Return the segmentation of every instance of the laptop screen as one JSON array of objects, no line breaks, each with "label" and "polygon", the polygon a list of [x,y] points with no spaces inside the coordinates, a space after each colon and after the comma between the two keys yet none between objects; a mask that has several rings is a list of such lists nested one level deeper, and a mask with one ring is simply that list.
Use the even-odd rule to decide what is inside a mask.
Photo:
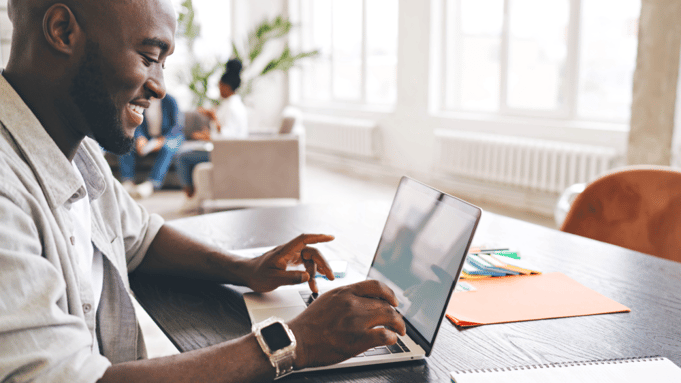
[{"label": "laptop screen", "polygon": [[459,275],[481,213],[479,208],[405,177],[401,181],[386,222],[368,278],[382,281],[393,289],[400,303],[397,309],[404,317],[420,334],[431,348],[444,314],[446,306]]}]

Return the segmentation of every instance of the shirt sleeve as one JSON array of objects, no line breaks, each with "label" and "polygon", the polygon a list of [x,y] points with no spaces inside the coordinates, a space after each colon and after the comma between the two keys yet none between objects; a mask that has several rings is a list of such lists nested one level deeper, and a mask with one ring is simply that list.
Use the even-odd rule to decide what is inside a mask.
[{"label": "shirt sleeve", "polygon": [[156,214],[151,214],[142,206],[132,199],[119,182],[114,180],[113,184],[117,197],[121,215],[121,226],[124,243],[128,273],[134,271],[143,260],[156,235],[164,223],[163,218]]},{"label": "shirt sleeve", "polygon": [[[67,312],[65,274],[43,255],[43,244],[57,239],[50,238],[50,233],[39,233],[35,222],[50,220],[41,211],[39,205],[25,192],[4,184],[0,189],[0,275],[0,362],[0,381],[23,382],[96,382],[111,364],[105,357],[92,352],[92,338],[85,321]],[[73,266],[67,263],[64,267]]]}]

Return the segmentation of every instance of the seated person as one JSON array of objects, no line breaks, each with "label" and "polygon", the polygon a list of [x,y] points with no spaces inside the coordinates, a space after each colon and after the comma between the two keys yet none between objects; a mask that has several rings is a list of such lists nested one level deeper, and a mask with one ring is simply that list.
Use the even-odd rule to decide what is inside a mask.
[{"label": "seated person", "polygon": [[[242,68],[241,62],[237,59],[230,59],[226,65],[226,70],[219,82],[220,93],[222,100],[217,110],[211,110],[199,107],[198,112],[206,116],[212,120],[215,126],[215,132],[205,129],[189,133],[191,140],[208,142],[213,137],[244,138],[248,136],[247,115],[246,109],[239,95],[235,93],[241,83],[240,73]],[[175,157],[176,168],[186,196],[185,201],[180,209],[181,213],[198,209],[200,201],[194,197],[195,193],[192,175],[193,169],[197,164],[210,161],[210,152],[211,146],[196,145],[196,143],[186,142]]]},{"label": "seated person", "polygon": [[[123,186],[135,198],[147,198],[156,190],[161,188],[174,156],[179,149],[184,138],[182,130],[182,117],[174,97],[168,95],[161,100],[157,98],[150,98],[149,108],[144,111],[144,120],[137,128],[135,132],[135,144],[133,150],[119,157],[120,169]],[[136,173],[136,160],[154,152],[158,153],[148,178],[145,182],[135,186],[134,181]]]},{"label": "seated person", "polygon": [[[244,138],[248,136],[248,121],[246,108],[241,98],[236,92],[242,82],[241,78],[242,64],[240,60],[235,58],[228,61],[225,66],[225,71],[218,84],[220,93],[222,99],[217,109],[213,110],[199,107],[198,112],[206,115],[215,123],[215,134],[220,137],[239,138]],[[210,140],[210,131],[208,136],[203,135],[197,136],[197,139]]]}]

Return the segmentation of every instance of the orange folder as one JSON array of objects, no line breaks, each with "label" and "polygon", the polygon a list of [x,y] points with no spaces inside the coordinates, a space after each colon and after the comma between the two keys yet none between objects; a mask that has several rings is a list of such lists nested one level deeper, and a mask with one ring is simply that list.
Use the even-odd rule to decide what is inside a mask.
[{"label": "orange folder", "polygon": [[477,290],[453,293],[446,312],[447,318],[455,324],[463,327],[479,325],[589,315],[632,311],[628,308],[582,285],[562,273],[554,272],[537,275],[525,275],[489,278],[478,280],[466,280]]}]

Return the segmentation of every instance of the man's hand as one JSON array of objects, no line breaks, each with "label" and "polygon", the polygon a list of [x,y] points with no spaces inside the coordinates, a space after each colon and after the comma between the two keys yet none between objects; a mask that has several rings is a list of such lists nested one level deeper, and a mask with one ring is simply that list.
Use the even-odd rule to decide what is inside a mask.
[{"label": "man's hand", "polygon": [[[308,282],[312,292],[319,292],[314,277],[318,270],[330,280],[334,279],[333,272],[324,258],[318,250],[307,245],[323,242],[328,242],[334,239],[334,236],[319,234],[302,234],[286,244],[279,246],[259,257],[249,261],[251,272],[247,285],[256,292],[266,292],[271,291],[282,285],[290,285]],[[302,263],[307,271],[287,270],[288,266],[301,265]]]},{"label": "man's hand", "polygon": [[385,345],[396,344],[397,334],[406,335],[406,326],[401,316],[393,307],[399,304],[392,290],[382,283],[374,280],[369,280],[355,284],[338,288],[321,295],[301,314],[289,323],[297,341],[296,358],[294,365],[296,369],[334,364],[354,356],[370,348]]}]

